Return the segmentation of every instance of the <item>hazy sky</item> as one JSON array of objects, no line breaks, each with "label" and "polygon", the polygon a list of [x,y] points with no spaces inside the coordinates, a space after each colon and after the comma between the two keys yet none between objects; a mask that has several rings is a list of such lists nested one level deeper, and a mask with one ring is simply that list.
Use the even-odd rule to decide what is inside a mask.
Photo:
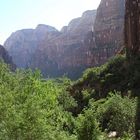
[{"label": "hazy sky", "polygon": [[61,29],[62,27],[63,26],[68,24],[71,19],[81,16],[84,11],[88,10],[97,9],[98,6],[100,2],[100,0],[0,0],[0,44],[4,44],[2,43],[9,37],[11,33],[16,31],[17,30],[27,28],[34,28],[39,24],[45,24],[53,26],[57,28],[57,29]]}]

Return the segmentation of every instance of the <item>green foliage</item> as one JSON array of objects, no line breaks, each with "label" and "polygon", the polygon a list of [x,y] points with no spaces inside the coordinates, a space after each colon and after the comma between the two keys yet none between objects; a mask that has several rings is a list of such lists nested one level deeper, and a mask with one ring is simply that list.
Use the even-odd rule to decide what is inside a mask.
[{"label": "green foliage", "polygon": [[124,56],[119,55],[114,58],[113,57],[110,61],[103,65],[102,66],[88,69],[84,72],[83,77],[81,78],[72,85],[70,92],[78,103],[78,107],[76,112],[74,113],[76,114],[80,113],[84,107],[88,105],[88,103],[89,99],[93,98],[98,100],[99,99],[107,97],[108,93],[115,90],[117,91],[121,91],[123,95],[123,93],[127,93],[129,89],[128,86],[128,79],[125,72],[127,68],[126,67],[127,64]]},{"label": "green foliage", "polygon": [[[58,139],[62,139],[63,136],[68,139],[74,139],[74,138],[69,131],[72,130],[73,123],[73,119],[72,115],[63,108],[59,103],[58,99],[63,90],[56,84],[52,80],[42,81],[39,71],[33,72],[31,70],[25,71],[18,70],[16,73],[12,73],[5,64],[1,63],[0,66],[0,139],[3,140],[35,140]],[[70,106],[71,101],[67,102],[67,106]],[[61,137],[58,135],[62,133]],[[74,102],[72,98],[70,99]]]},{"label": "green foliage", "polygon": [[137,104],[136,99],[131,99],[128,97],[126,97],[122,98],[120,94],[116,92],[115,94],[111,93],[108,97],[108,98],[97,101],[96,102],[91,99],[89,105],[90,105],[89,109],[92,110],[97,119],[98,119],[103,130],[110,131],[117,131],[120,136],[122,136],[126,133],[134,134],[135,128],[136,107]]},{"label": "green foliage", "polygon": [[91,77],[93,81],[100,79],[103,74],[108,74],[108,70],[109,71],[111,72],[109,74],[117,71],[115,70],[120,67],[124,63],[125,59],[125,57],[120,55],[117,55],[117,56],[111,59],[105,64],[99,67],[91,68],[86,70],[84,73],[82,79],[83,77],[82,81],[83,80],[91,79]]},{"label": "green foliage", "polygon": [[111,132],[112,131],[116,131],[118,136],[120,136],[116,139],[126,140],[130,140],[134,139],[132,138],[134,134],[135,129],[135,125],[136,105],[136,99],[131,99],[128,97],[121,97],[120,93],[115,92],[115,94],[111,93],[110,94],[106,99],[101,99],[97,101],[96,101],[93,99],[91,99],[89,103],[89,107],[84,109],[83,113],[78,115],[77,119],[76,120],[76,129],[77,135],[79,140],[86,140],[84,139],[91,140],[107,140],[109,139],[107,135],[107,133]]},{"label": "green foliage", "polygon": [[76,125],[76,129],[78,137],[78,140],[102,140],[102,135],[101,135],[102,133],[99,127],[99,124],[96,119],[93,113],[89,110],[87,111],[83,114],[80,114],[77,119]]},{"label": "green foliage", "polygon": [[[96,68],[92,69],[88,69],[83,76],[79,81],[73,84],[69,79],[65,77],[57,79],[43,79],[39,71],[32,72],[31,70],[18,70],[15,72],[11,72],[7,65],[0,61],[0,139],[3,140],[69,140],[108,140],[108,133],[111,131],[117,131],[119,137],[113,139],[124,140],[132,140],[134,135],[134,131],[136,111],[137,100],[138,99],[126,96],[122,97],[122,93],[118,92],[110,92],[108,95],[108,91],[113,91],[117,86],[121,86],[116,89],[123,89],[124,81],[129,79],[130,77],[135,75],[132,85],[132,80],[129,80],[129,87],[135,88],[139,80],[139,72],[137,69],[133,70],[133,74],[131,70],[124,75],[123,76],[122,72],[125,68],[127,64],[123,57],[120,57],[113,59],[109,62],[101,67]],[[73,116],[74,112],[79,112],[78,116]],[[131,94],[133,90],[127,88],[128,92]],[[123,79],[126,79],[122,82],[119,82]],[[127,76],[129,72],[129,78]],[[73,93],[69,92],[73,90]],[[121,68],[117,67],[121,66]],[[118,68],[116,71],[116,67]]]},{"label": "green foliage", "polygon": [[70,110],[75,107],[77,107],[77,104],[73,97],[68,94],[68,92],[64,91],[59,95],[58,100],[60,105],[61,104],[64,109],[66,110]]},{"label": "green foliage", "polygon": [[73,108],[77,106],[77,104],[74,98],[68,93],[67,88],[72,85],[72,81],[66,77],[61,77],[63,78],[55,79],[54,81],[57,85],[59,88],[60,90],[61,88],[61,93],[59,94],[58,99],[59,104],[64,108],[62,109],[69,111]]},{"label": "green foliage", "polygon": [[91,140],[107,140],[109,139],[107,135],[107,133],[111,132],[112,131],[116,131],[118,136],[119,136],[118,140],[132,140],[133,134],[134,136],[135,126],[136,106],[136,99],[131,99],[128,97],[126,97],[122,98],[120,94],[116,92],[115,94],[110,93],[110,95],[105,99],[103,99],[96,101],[93,99],[91,99],[89,103],[89,107],[84,109],[83,113],[78,115],[77,119],[76,120],[76,130],[78,137],[79,140],[86,140],[84,139]]}]

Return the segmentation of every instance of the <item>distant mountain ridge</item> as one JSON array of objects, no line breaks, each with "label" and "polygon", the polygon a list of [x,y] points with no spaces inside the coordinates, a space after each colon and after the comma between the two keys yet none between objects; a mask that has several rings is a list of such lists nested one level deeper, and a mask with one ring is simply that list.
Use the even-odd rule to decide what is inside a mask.
[{"label": "distant mountain ridge", "polygon": [[39,44],[46,39],[46,35],[48,39],[56,33],[56,34],[59,33],[56,29],[50,26],[46,25],[43,25],[41,24],[37,26],[36,29],[25,29],[17,31],[10,36],[6,41],[4,44],[4,47],[8,50],[9,54],[13,57],[13,60],[17,66],[21,68],[25,68],[29,62],[30,58],[35,51]]},{"label": "distant mountain ridge", "polygon": [[[34,29],[26,29],[20,30],[14,33],[8,38],[4,44],[5,48],[8,50],[14,61],[18,67],[23,68],[29,67],[33,69],[35,68],[39,68],[44,74],[46,73],[50,75],[51,72],[53,76],[56,72],[58,75],[62,75],[67,72],[67,71],[72,69],[76,69],[76,73],[86,68],[87,58],[85,60],[86,54],[88,49],[85,44],[85,39],[91,30],[93,30],[93,27],[96,15],[96,10],[90,10],[83,13],[82,17],[75,19],[70,22],[68,26],[63,27],[61,31],[56,30],[55,28],[47,25],[39,25]],[[85,57],[82,56],[84,55],[79,55],[79,52],[84,53]],[[77,58],[74,57],[77,56]]]},{"label": "distant mountain ridge", "polygon": [[60,76],[67,73],[69,77],[76,77],[80,76],[81,72],[85,69],[89,67],[98,66],[105,62],[111,57],[116,54],[123,44],[123,33],[124,11],[124,0],[119,0],[115,1],[109,0],[102,0],[97,10],[89,10],[83,13],[82,17],[77,18],[72,20],[67,26],[65,26],[59,31],[53,27],[46,25],[40,25],[35,29],[27,29],[18,31],[12,34],[6,41],[4,45],[9,52],[17,66],[24,68],[29,67],[33,69],[38,68],[42,71],[43,75],[48,75],[53,77]]}]

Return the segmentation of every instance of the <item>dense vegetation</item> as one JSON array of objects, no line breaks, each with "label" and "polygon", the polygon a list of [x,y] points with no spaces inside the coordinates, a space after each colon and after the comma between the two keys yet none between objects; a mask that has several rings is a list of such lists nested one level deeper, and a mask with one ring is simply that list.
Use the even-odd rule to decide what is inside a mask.
[{"label": "dense vegetation", "polygon": [[140,66],[137,60],[131,64],[128,64],[126,58],[123,56],[119,56],[102,66],[97,68],[89,69],[84,73],[82,78],[75,82],[73,82],[66,78],[54,79],[43,79],[39,71],[32,72],[31,70],[18,70],[15,72],[11,72],[7,65],[0,61],[0,139],[3,140],[109,140],[108,133],[112,131],[117,131],[117,138],[115,139],[133,140],[135,131],[137,96],[136,96],[139,91],[139,87],[138,83],[140,78]]}]

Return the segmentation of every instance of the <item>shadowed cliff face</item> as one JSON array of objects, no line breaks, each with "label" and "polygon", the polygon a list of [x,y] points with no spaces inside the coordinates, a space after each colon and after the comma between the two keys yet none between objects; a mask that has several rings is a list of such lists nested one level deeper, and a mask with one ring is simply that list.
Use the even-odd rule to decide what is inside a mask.
[{"label": "shadowed cliff face", "polygon": [[4,47],[0,45],[0,59],[4,60],[3,61],[11,66],[11,70],[12,68],[14,70],[15,69],[15,65],[13,64],[12,57],[10,57],[8,53],[4,48]]},{"label": "shadowed cliff face", "polygon": [[128,52],[127,52],[129,57],[131,57],[133,55],[138,55],[136,54],[140,55],[140,21],[139,23],[140,17],[140,1],[138,0],[126,0],[126,6],[125,23],[125,44]]},{"label": "shadowed cliff face", "polygon": [[77,18],[72,20],[68,25],[69,26],[64,26],[60,32],[53,28],[54,27],[45,28],[45,25],[40,26],[39,28],[27,30],[23,30],[13,33],[7,40],[4,45],[7,49],[18,67],[22,67],[24,68],[29,67],[33,69],[38,68],[41,70],[44,75],[57,76],[64,75],[62,74],[66,73],[71,77],[76,77],[80,75],[84,69],[95,66],[98,66],[104,63],[118,51],[122,47],[120,47],[123,43],[123,33],[124,11],[124,0],[116,0],[118,1],[110,0],[102,0],[100,5],[97,11],[97,16],[96,14],[96,10],[90,10],[83,13],[82,17]]}]

